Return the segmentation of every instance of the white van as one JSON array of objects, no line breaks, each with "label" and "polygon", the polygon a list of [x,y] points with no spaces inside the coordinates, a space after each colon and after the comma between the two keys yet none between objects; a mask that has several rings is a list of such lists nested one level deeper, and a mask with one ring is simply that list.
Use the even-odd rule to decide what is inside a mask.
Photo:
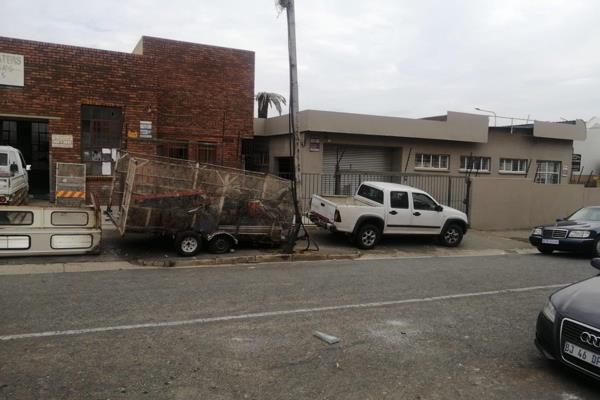
[{"label": "white van", "polygon": [[50,207],[10,206],[2,206],[0,210],[0,257],[43,255],[88,254],[96,254],[100,252],[101,236],[101,214],[98,206],[81,208]]},{"label": "white van", "polygon": [[28,174],[31,166],[26,164],[21,152],[16,148],[8,146],[0,146],[0,205],[19,205],[26,201],[29,189]]}]

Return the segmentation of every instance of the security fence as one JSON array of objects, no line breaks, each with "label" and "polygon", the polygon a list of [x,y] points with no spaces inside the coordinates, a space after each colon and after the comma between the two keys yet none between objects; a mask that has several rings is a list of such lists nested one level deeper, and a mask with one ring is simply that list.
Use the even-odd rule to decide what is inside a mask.
[{"label": "security fence", "polygon": [[299,196],[305,211],[307,211],[311,194],[352,196],[361,184],[366,181],[389,182],[407,185],[417,188],[429,193],[439,202],[467,213],[469,212],[469,196],[471,179],[466,176],[437,175],[393,172],[375,172],[350,170],[352,171],[341,171],[337,174],[314,174],[306,173],[302,174],[302,182],[300,187]]}]

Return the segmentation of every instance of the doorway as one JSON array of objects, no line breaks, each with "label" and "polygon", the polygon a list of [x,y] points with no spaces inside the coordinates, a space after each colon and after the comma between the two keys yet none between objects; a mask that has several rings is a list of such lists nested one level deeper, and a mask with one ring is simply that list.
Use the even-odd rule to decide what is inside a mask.
[{"label": "doorway", "polygon": [[25,158],[26,163],[31,165],[31,171],[29,171],[29,193],[35,197],[40,198],[47,199],[50,190],[49,183],[49,152],[48,121],[14,120],[6,120],[0,119],[0,145],[12,146],[20,150]]}]

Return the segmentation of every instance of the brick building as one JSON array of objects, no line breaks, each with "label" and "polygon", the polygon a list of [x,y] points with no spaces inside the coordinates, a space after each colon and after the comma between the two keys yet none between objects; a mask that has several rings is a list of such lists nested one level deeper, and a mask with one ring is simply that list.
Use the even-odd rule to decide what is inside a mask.
[{"label": "brick building", "polygon": [[0,145],[11,145],[21,149],[28,163],[33,164],[30,176],[31,193],[53,197],[55,162],[85,163],[87,167],[87,193],[96,192],[103,200],[107,196],[115,153],[120,150],[190,159],[240,167],[242,141],[253,135],[254,52],[148,37],[142,37],[132,54],[0,37]]}]

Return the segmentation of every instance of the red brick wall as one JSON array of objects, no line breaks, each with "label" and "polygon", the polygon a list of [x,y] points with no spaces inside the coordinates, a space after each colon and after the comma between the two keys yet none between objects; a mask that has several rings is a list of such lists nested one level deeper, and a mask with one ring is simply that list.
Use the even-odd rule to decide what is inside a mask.
[{"label": "red brick wall", "polygon": [[[51,162],[81,162],[81,108],[83,104],[121,107],[124,117],[123,148],[139,152],[152,152],[155,146],[143,140],[127,140],[127,130],[139,131],[139,120],[151,121],[158,138],[222,143],[224,163],[240,166],[239,148],[240,138],[252,137],[253,131],[254,54],[250,52],[155,38],[144,37],[133,54],[29,41],[0,37],[0,52],[25,55],[25,84],[24,88],[0,86],[0,114],[32,115],[58,117],[49,121],[49,134],[72,134],[75,142],[72,149],[50,148]],[[100,193],[104,204],[106,190],[101,188],[111,183],[105,179],[88,178],[88,187]]]}]

